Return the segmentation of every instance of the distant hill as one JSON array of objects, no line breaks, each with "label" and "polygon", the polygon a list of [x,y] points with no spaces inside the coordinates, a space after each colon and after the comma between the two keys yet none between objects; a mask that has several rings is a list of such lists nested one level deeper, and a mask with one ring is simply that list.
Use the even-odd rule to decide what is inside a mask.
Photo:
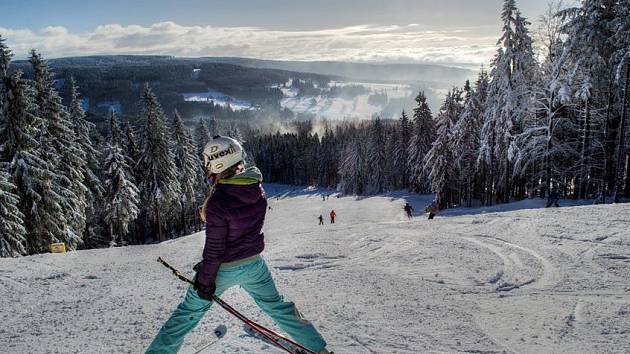
[{"label": "distant hill", "polygon": [[[144,55],[97,55],[93,56],[67,57],[46,60],[51,67],[91,67],[116,66],[120,65],[127,66],[139,66],[159,64],[171,64],[179,62],[187,62],[187,60],[177,58],[170,56]],[[29,61],[23,60],[14,61],[15,64],[26,63]]]},{"label": "distant hill", "polygon": [[[410,110],[415,106],[414,98],[418,91],[424,91],[431,109],[437,111],[446,92],[453,86],[461,86],[474,75],[473,70],[429,64],[377,64],[324,61],[311,62],[262,60],[243,58],[215,57],[189,58],[149,55],[102,55],[51,59],[47,61],[56,75],[56,85],[66,100],[69,96],[67,82],[71,75],[77,80],[88,112],[94,121],[103,121],[112,107],[120,114],[134,117],[137,113],[137,103],[145,82],[151,86],[167,112],[177,109],[188,120],[200,115],[228,119],[255,120],[257,116],[280,116],[288,119],[300,114],[336,119],[357,118],[366,120],[376,114],[386,118],[398,116],[403,109]],[[14,62],[12,68],[23,69],[27,78],[32,75],[29,63],[23,60]]]},{"label": "distant hill", "polygon": [[190,58],[150,55],[104,55],[100,56],[70,57],[48,60],[52,67],[89,67],[124,66],[166,65],[189,64],[222,63],[261,69],[269,69],[343,77],[348,79],[375,82],[385,82],[389,81],[402,82],[431,82],[443,84],[462,86],[465,80],[473,78],[475,74],[474,70],[435,64],[383,64],[328,61],[291,61],[267,60],[233,57],[210,57]]},{"label": "distant hill", "polygon": [[215,62],[226,63],[255,68],[277,69],[326,75],[341,76],[349,79],[382,82],[386,81],[407,82],[433,82],[461,86],[467,79],[471,79],[475,74],[473,70],[432,64],[380,64],[325,61],[285,61],[265,60],[231,57],[208,57],[203,59]]},{"label": "distant hill", "polygon": [[[241,110],[237,111],[237,107],[243,108],[254,107],[271,109],[264,114],[283,115],[279,102],[283,97],[283,93],[277,86],[296,78],[323,86],[335,78],[317,74],[293,72],[285,70],[255,68],[217,62],[201,58],[181,58],[161,56],[108,55],[102,56],[71,57],[46,60],[55,74],[55,87],[66,101],[69,97],[69,80],[71,76],[75,78],[84,101],[84,107],[88,112],[88,117],[95,122],[105,122],[111,108],[118,113],[134,119],[138,111],[138,102],[145,84],[149,84],[159,99],[165,111],[170,113],[176,108],[185,119],[191,120],[198,116],[213,116],[218,119],[233,120],[256,120],[257,112],[253,110]],[[32,77],[32,69],[27,60],[12,62],[11,70],[21,69],[27,78]]]}]

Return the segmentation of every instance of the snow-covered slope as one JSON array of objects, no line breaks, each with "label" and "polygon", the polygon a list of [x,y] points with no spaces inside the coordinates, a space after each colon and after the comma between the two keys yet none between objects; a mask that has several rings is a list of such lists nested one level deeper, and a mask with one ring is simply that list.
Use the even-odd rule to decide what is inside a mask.
[{"label": "snow-covered slope", "polygon": [[252,108],[252,104],[248,101],[234,98],[219,91],[210,89],[206,92],[186,93],[181,93],[185,101],[202,102],[212,102],[216,105],[224,107],[230,106],[234,110],[243,110]]},{"label": "snow-covered slope", "polygon": [[[265,227],[267,248],[264,253],[281,291],[299,306],[302,312],[317,325],[336,353],[629,353],[630,345],[630,205],[577,206],[543,210],[540,199],[506,206],[510,211],[456,210],[429,221],[421,214],[407,221],[401,206],[408,200],[419,211],[429,198],[398,194],[367,198],[333,197],[323,202],[319,191],[268,186],[271,207]],[[200,256],[204,236],[200,233],[160,244],[35,256],[0,260],[0,353],[141,353],[185,292],[185,287],[154,260],[160,255],[188,271]],[[186,341],[187,348],[205,339],[216,325],[227,324],[227,337],[203,353],[280,353],[269,346],[244,335],[239,323],[218,307],[212,309]],[[223,296],[226,301],[262,323],[272,324],[240,289],[232,289]],[[317,226],[317,216],[334,208],[338,215],[337,224]]]},{"label": "snow-covered slope", "polygon": [[[336,120],[351,119],[369,119],[375,114],[380,114],[391,100],[401,100],[397,104],[401,106],[395,109],[397,115],[405,107],[407,103],[412,102],[414,93],[409,85],[368,83],[362,82],[330,82],[328,88],[336,87],[353,86],[361,87],[366,92],[349,97],[343,97],[320,95],[315,96],[311,95],[297,96],[298,90],[284,87],[280,87],[285,97],[280,101],[281,107],[289,109],[295,113],[307,113],[315,115],[317,117]],[[383,95],[385,101],[380,103],[370,102],[370,97],[375,94]]]}]

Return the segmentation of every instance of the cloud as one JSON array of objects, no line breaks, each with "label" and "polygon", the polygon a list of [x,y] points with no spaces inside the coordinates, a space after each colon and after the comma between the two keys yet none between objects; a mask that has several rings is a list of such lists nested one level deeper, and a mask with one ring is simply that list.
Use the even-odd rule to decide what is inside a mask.
[{"label": "cloud", "polygon": [[74,33],[61,26],[49,26],[36,31],[29,29],[12,29],[0,27],[0,31],[18,58],[25,58],[31,47],[41,51],[45,57],[52,58],[58,57],[101,54],[156,54],[193,57],[198,56],[240,56],[267,59],[300,60],[321,60],[453,63],[483,64],[488,63],[495,51],[495,29],[485,27],[473,28],[460,28],[449,30],[426,30],[419,24],[400,26],[361,25],[308,31],[282,31],[251,27],[184,26],[173,22],[161,22],[149,26],[110,24],[100,25],[90,32]]}]

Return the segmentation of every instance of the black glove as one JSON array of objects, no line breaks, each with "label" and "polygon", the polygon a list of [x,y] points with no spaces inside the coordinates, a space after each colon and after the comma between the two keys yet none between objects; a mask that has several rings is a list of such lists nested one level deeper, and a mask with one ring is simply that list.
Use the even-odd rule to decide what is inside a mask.
[{"label": "black glove", "polygon": [[216,286],[215,283],[207,284],[203,284],[199,281],[197,275],[195,278],[194,288],[197,292],[198,296],[208,301],[211,301],[214,294],[216,290]]}]

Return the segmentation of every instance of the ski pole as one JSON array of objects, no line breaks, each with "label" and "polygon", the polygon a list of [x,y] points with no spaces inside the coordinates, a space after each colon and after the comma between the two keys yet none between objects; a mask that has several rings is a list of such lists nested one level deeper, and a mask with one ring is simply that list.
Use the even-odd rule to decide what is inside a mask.
[{"label": "ski pole", "polygon": [[[231,306],[217,296],[213,294],[211,298],[221,306],[225,310],[246,324],[250,325],[255,330],[278,346],[280,348],[289,353],[295,354],[290,350],[283,346],[279,341],[279,339],[291,344],[306,354],[317,354],[317,353],[295,342],[290,339],[279,334],[257,323],[243,315]],[[172,266],[161,257],[158,257],[157,261],[172,271],[175,276],[181,280],[194,286],[194,282],[184,274]]]}]

